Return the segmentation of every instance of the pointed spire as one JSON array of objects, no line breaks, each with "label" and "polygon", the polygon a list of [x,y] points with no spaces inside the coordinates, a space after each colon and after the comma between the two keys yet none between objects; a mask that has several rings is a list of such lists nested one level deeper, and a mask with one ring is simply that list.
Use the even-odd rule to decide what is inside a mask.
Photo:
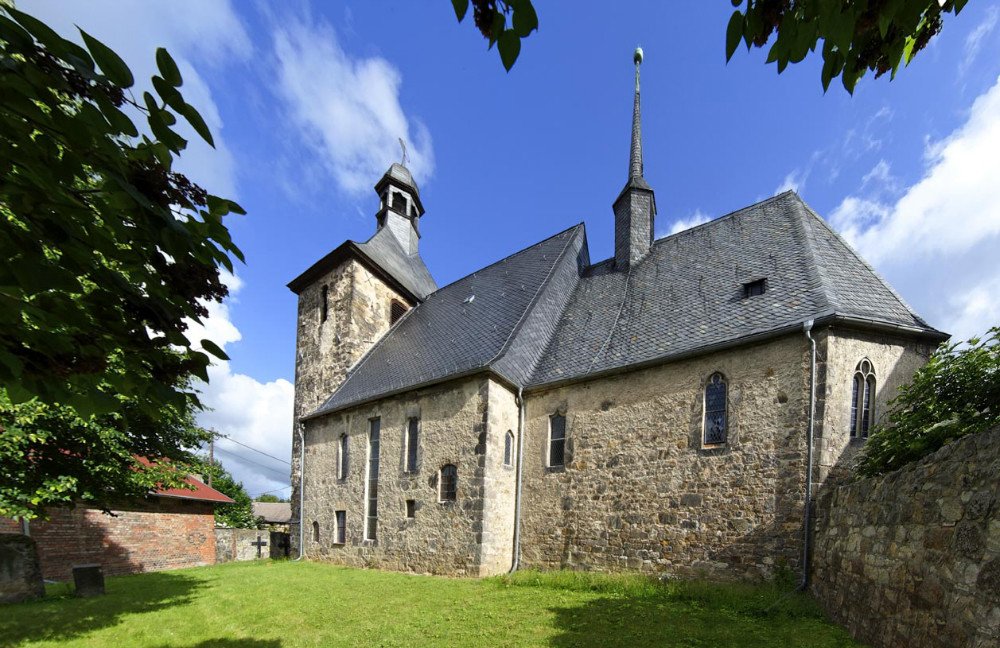
[{"label": "pointed spire", "polygon": [[643,166],[641,132],[640,91],[640,68],[643,58],[643,52],[641,48],[637,47],[634,53],[635,75],[634,107],[633,111],[632,134],[630,156],[630,166],[629,175],[630,179],[643,177]]},{"label": "pointed spire", "polygon": [[643,177],[643,166],[640,105],[640,65],[643,59],[643,52],[641,48],[636,48],[633,58],[635,66],[635,86],[629,173],[627,182],[613,205],[615,217],[615,259],[617,268],[625,269],[643,258],[649,252],[653,237],[656,206],[653,191]]}]

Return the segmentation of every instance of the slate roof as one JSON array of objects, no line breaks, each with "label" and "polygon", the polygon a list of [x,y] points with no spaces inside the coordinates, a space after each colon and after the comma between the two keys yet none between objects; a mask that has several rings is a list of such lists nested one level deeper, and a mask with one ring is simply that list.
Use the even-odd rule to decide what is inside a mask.
[{"label": "slate roof", "polygon": [[[626,270],[615,270],[612,259],[590,265],[582,223],[430,294],[379,341],[351,372],[339,389],[311,417],[460,375],[488,369],[515,385],[528,388],[581,378],[746,341],[798,327],[806,320],[840,317],[891,327],[935,340],[948,337],[925,323],[840,237],[793,192],[788,192],[655,242],[647,256]],[[744,298],[743,284],[763,277],[767,288],[763,295]]]},{"label": "slate roof", "polygon": [[[320,414],[391,393],[499,364],[511,379],[525,380],[534,366],[530,357],[503,358],[528,319],[534,303],[541,302],[539,312],[554,310],[545,291],[554,270],[560,270],[569,262],[575,275],[577,260],[572,251],[582,246],[583,226],[577,225],[463,278],[429,295],[425,301],[409,311],[358,363],[341,386],[314,414]],[[533,345],[536,360],[559,318],[557,313],[550,317],[548,328],[533,319],[524,339],[542,335]]]},{"label": "slate roof", "polygon": [[382,268],[388,272],[419,299],[423,299],[437,289],[437,285],[419,254],[407,254],[387,226],[376,232],[367,242],[357,244],[359,249]]},{"label": "slate roof", "polygon": [[288,287],[297,294],[314,281],[339,264],[348,255],[356,255],[366,261],[371,269],[383,273],[395,283],[397,287],[417,301],[421,301],[438,288],[419,254],[410,255],[405,252],[388,228],[381,228],[367,241],[362,243],[347,241],[322,258],[289,283]]}]

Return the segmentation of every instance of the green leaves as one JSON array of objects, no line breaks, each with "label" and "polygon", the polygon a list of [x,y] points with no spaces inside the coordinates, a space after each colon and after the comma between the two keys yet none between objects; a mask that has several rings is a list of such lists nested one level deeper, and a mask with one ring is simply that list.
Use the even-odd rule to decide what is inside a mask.
[{"label": "green leaves", "polygon": [[873,430],[865,446],[858,468],[862,475],[871,476],[894,470],[933,452],[954,439],[988,430],[1000,425],[1000,344],[1000,327],[993,327],[983,338],[970,340],[961,347],[955,344],[942,345],[924,366],[914,374],[909,384],[901,387],[882,422]]},{"label": "green leaves", "polygon": [[727,62],[731,59],[743,37],[745,20],[743,14],[738,10],[733,12],[728,24],[726,35],[726,58]]},{"label": "green leaves", "polygon": [[174,130],[181,117],[212,145],[212,136],[202,117],[180,94],[182,79],[175,61],[162,49],[155,54],[158,72],[141,101],[150,127],[142,134],[122,107],[131,101],[132,74],[119,56],[88,34],[80,32],[85,48],[65,40],[41,22],[21,12],[0,8],[0,128],[3,134],[0,167],[6,170],[0,188],[0,245],[7,256],[0,270],[0,385],[6,386],[7,419],[0,410],[0,427],[22,426],[22,436],[0,435],[0,465],[5,466],[0,492],[0,511],[27,511],[58,502],[146,492],[132,487],[132,454],[178,458],[200,438],[181,420],[201,405],[191,383],[206,378],[211,354],[225,358],[220,349],[188,338],[188,325],[207,316],[206,303],[223,299],[228,294],[219,272],[243,257],[224,223],[226,215],[244,213],[237,203],[213,196],[174,170],[175,157],[188,143]]},{"label": "green leaves", "polygon": [[112,50],[99,41],[80,29],[80,33],[94,60],[111,82],[122,88],[130,88],[134,83],[134,79],[130,70],[123,60]]},{"label": "green leaves", "polygon": [[[736,11],[732,14],[726,29],[726,50],[727,62],[733,56],[741,36],[748,47],[763,47],[771,42],[766,62],[776,64],[779,74],[790,64],[802,61],[822,41],[822,58],[821,82],[825,92],[834,78],[840,77],[845,89],[852,94],[858,81],[870,70],[876,78],[890,71],[893,79],[902,61],[908,63],[941,30],[943,13],[957,13],[966,2],[940,2],[936,0],[885,0],[881,2],[853,2],[846,0],[802,0],[792,3],[777,3],[764,0],[746,0],[745,12]],[[743,6],[742,0],[733,0],[733,6]]]},{"label": "green leaves", "polygon": [[[538,29],[538,17],[531,0],[473,0],[475,25],[488,42],[489,49],[496,43],[503,67],[509,72],[519,56],[521,49],[521,40]],[[458,21],[462,22],[469,9],[470,0],[451,0]],[[507,24],[510,16],[510,25]]]},{"label": "green leaves", "polygon": [[165,48],[160,47],[156,51],[156,62],[161,75],[168,83],[175,87],[182,86],[182,80],[180,72],[176,64]]},{"label": "green leaves", "polygon": [[229,357],[217,344],[212,341],[204,338],[201,342],[201,347],[220,360],[228,361]]}]

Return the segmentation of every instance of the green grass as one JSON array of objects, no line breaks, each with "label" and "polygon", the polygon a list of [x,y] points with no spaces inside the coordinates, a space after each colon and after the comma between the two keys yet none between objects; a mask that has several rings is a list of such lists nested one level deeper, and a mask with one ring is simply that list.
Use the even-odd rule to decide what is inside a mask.
[{"label": "green grass", "polygon": [[45,600],[0,607],[0,646],[95,646],[177,648],[286,648],[294,646],[596,646],[748,647],[797,646],[813,648],[856,646],[843,630],[827,622],[811,599],[776,586],[724,585],[677,581],[662,584],[639,575],[604,575],[578,572],[528,573],[482,580],[444,578],[342,568],[325,564],[263,561],[107,579],[107,596],[90,599],[74,599],[66,585],[53,586]]}]

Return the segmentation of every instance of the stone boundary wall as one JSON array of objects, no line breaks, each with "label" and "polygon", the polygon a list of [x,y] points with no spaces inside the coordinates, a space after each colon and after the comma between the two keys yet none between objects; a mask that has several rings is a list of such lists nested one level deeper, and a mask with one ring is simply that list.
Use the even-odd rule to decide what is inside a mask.
[{"label": "stone boundary wall", "polygon": [[261,558],[270,558],[271,534],[268,530],[224,528],[215,528],[216,546],[216,563],[222,563],[234,561],[246,561],[258,559],[258,548],[253,543],[259,539],[268,544],[261,548]]},{"label": "stone boundary wall", "polygon": [[829,615],[857,638],[878,648],[904,646],[911,648],[986,648],[1000,645],[1000,429],[957,440],[930,456],[894,472],[821,492],[817,505],[811,590]]}]

